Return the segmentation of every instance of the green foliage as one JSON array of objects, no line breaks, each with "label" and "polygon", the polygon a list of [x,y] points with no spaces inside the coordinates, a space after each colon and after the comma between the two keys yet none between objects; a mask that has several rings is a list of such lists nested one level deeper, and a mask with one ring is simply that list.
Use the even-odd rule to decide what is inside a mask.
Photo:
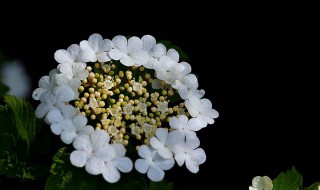
[{"label": "green foliage", "polygon": [[0,130],[0,174],[5,174],[8,178],[34,179],[40,175],[44,175],[46,167],[39,163],[32,163],[29,154],[29,143],[34,139],[36,131],[37,126],[40,127],[41,122],[37,122],[32,106],[27,102],[25,100],[16,98],[12,96],[4,95],[4,101],[8,104],[5,106],[0,106],[0,119],[1,123]]},{"label": "green foliage", "polygon": [[320,182],[317,182],[308,187],[303,188],[303,190],[318,190],[318,186],[320,186]]},{"label": "green foliage", "polygon": [[167,182],[164,180],[160,182],[153,182],[151,181],[149,185],[149,190],[173,190],[174,188],[173,183],[171,182]]},{"label": "green foliage", "polygon": [[0,82],[0,98],[2,98],[5,94],[6,93],[8,92],[9,88],[7,86]]},{"label": "green foliage", "polygon": [[30,103],[26,101],[23,99],[16,98],[15,96],[5,95],[4,98],[8,106],[7,105],[7,110],[10,115],[10,116],[14,116],[11,119],[17,130],[20,138],[27,143],[27,151],[29,151],[30,146],[30,142],[32,141],[35,136],[36,130],[36,119],[34,111]]},{"label": "green foliage", "polygon": [[273,190],[298,190],[302,188],[302,178],[301,174],[297,172],[295,168],[293,167],[292,169],[286,172],[283,172],[279,174],[277,178],[273,180]]}]

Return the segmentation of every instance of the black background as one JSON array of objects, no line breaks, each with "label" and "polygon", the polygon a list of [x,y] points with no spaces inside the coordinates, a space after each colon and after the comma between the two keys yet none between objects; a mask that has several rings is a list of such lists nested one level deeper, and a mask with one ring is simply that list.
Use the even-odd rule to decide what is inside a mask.
[{"label": "black background", "polygon": [[[60,8],[55,11],[40,9],[31,13],[27,11],[22,13],[16,10],[12,13],[19,15],[16,19],[3,17],[0,39],[0,47],[9,57],[18,58],[24,62],[32,77],[34,90],[40,77],[48,74],[56,65],[53,55],[57,49],[66,49],[69,45],[85,40],[93,33],[99,33],[105,38],[111,39],[116,35],[133,35],[141,37],[145,34],[153,35],[157,40],[169,40],[183,49],[191,59],[190,63],[195,74],[199,75],[200,87],[206,91],[205,97],[213,101],[213,107],[221,114],[215,123],[200,131],[198,135],[201,141],[201,147],[207,152],[207,161],[201,166],[198,174],[192,174],[184,167],[175,167],[166,173],[166,180],[174,182],[176,189],[180,189],[194,185],[201,187],[214,187],[210,189],[248,189],[253,177],[259,175],[266,175],[273,179],[281,172],[289,169],[294,165],[303,176],[305,186],[320,180],[319,171],[320,167],[318,154],[319,148],[319,119],[318,95],[316,91],[319,86],[319,75],[315,66],[320,62],[312,59],[316,52],[312,49],[314,24],[309,20],[313,18],[313,12],[297,8],[293,9],[288,5],[278,8],[274,6],[268,7],[257,5],[254,9],[247,5],[191,5],[187,8],[175,8],[168,4],[169,8],[157,9],[146,9],[129,12],[123,10],[116,12],[109,9],[86,10],[70,9],[64,14],[60,13]],[[44,181],[31,184],[42,190]],[[2,179],[1,184],[11,184]]]}]

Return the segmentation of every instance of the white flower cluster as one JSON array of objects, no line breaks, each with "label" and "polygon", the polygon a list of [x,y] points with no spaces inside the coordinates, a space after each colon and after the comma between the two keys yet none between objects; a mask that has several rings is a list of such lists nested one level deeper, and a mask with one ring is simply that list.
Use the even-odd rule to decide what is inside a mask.
[{"label": "white flower cluster", "polygon": [[[106,181],[113,183],[120,179],[120,172],[130,172],[134,165],[137,171],[144,173],[153,181],[161,181],[164,177],[164,171],[172,168],[176,162],[180,167],[185,163],[187,168],[194,173],[198,173],[199,165],[205,162],[206,156],[203,149],[199,148],[200,142],[195,132],[207,126],[214,123],[214,119],[218,117],[218,112],[212,108],[212,104],[210,100],[203,98],[205,90],[198,90],[198,81],[195,75],[191,73],[191,66],[185,62],[179,62],[179,53],[173,49],[167,50],[163,44],[157,43],[154,37],[146,35],[141,38],[133,37],[116,36],[112,40],[104,39],[98,34],[93,34],[86,40],[81,41],[80,45],[74,44],[64,50],[55,51],[54,57],[58,64],[57,68],[52,70],[49,75],[41,78],[39,82],[39,87],[33,93],[33,98],[41,102],[36,110],[36,117],[44,118],[54,134],[59,135],[62,141],[67,144],[72,144],[75,149],[71,154],[70,159],[72,164],[78,167],[85,167],[86,171],[93,175],[102,174]],[[87,118],[79,110],[68,103],[79,98],[79,89],[82,80],[88,77],[87,63],[92,62],[106,63],[114,60],[118,61],[126,66],[143,66],[148,69],[155,69],[155,75],[160,81],[154,80],[152,87],[158,88],[162,81],[173,87],[184,101],[191,118],[189,120],[186,115],[174,116],[169,121],[170,129],[158,127],[154,136],[150,138],[150,143],[140,146],[138,153],[141,158],[137,159],[133,165],[131,159],[125,156],[126,150],[123,144],[111,143],[108,130],[96,130],[91,126],[87,125]],[[168,108],[168,101],[158,105],[158,110],[164,113]],[[134,108],[130,103],[124,107],[124,112],[131,113]],[[135,84],[132,90],[137,91],[142,89],[141,84]],[[93,99],[89,106],[94,106]]]}]

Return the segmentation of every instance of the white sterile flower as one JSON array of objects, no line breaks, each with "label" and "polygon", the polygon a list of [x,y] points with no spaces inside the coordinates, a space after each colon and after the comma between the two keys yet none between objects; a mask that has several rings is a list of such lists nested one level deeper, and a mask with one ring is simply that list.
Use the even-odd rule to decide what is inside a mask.
[{"label": "white sterile flower", "polygon": [[111,183],[113,183],[117,182],[120,178],[120,173],[119,171],[126,173],[130,172],[133,168],[133,164],[130,158],[126,157],[125,156],[126,151],[123,145],[118,143],[113,143],[115,144],[109,145],[114,149],[115,153],[114,157],[110,160],[107,160],[105,163],[102,174],[105,180]]},{"label": "white sterile flower", "polygon": [[158,151],[158,154],[162,157],[166,159],[169,159],[173,157],[173,154],[169,147],[173,146],[175,141],[176,136],[170,132],[168,136],[168,129],[166,128],[158,128],[156,132],[155,137],[153,137],[150,139],[150,143],[151,147]]},{"label": "white sterile flower", "polygon": [[57,86],[56,75],[60,72],[56,69],[54,69],[50,71],[49,76],[45,76],[41,77],[38,83],[39,87],[40,88],[35,89],[32,94],[32,98],[35,100],[40,100],[41,95],[44,93],[52,93],[53,89]]},{"label": "white sterile flower", "polygon": [[133,86],[132,90],[133,88],[133,91],[137,91],[136,92],[140,90],[143,90],[143,88],[142,84],[138,82],[134,82]]},{"label": "white sterile flower", "polygon": [[65,125],[72,125],[72,119],[77,113],[77,109],[70,105],[60,104],[56,107],[56,108],[48,112],[48,113],[45,118],[46,123],[49,124],[50,124],[51,131],[56,135],[60,135],[64,127],[62,126]]},{"label": "white sterile flower", "polygon": [[157,64],[154,64],[154,68],[156,72],[157,78],[158,78],[165,81],[168,84],[170,84],[174,82],[175,80],[180,78],[184,69],[184,65],[176,62],[170,58],[166,56],[162,56]]},{"label": "white sterile flower", "polygon": [[121,109],[123,110],[123,114],[126,115],[131,115],[134,108],[134,106],[132,104],[128,103]]},{"label": "white sterile flower", "polygon": [[120,60],[121,63],[126,66],[138,66],[146,64],[149,60],[149,56],[147,52],[143,49],[143,43],[140,38],[136,37],[132,37],[127,40],[125,36],[117,35],[119,36],[115,36],[112,40],[114,47],[109,51],[109,55],[112,59],[116,60]]},{"label": "white sterile flower", "polygon": [[74,92],[73,91],[70,87],[66,86],[58,86],[53,89],[52,93],[44,93],[40,98],[41,103],[40,103],[36,109],[35,113],[37,118],[42,118],[50,111],[54,109],[55,109],[55,107],[62,103],[64,103],[63,104],[72,100],[73,100],[74,96]]},{"label": "white sterile flower", "polygon": [[1,68],[0,73],[0,79],[3,83],[9,87],[9,89],[8,94],[23,98],[27,98],[29,95],[31,88],[31,79],[26,70],[23,64],[17,61],[6,63],[5,63],[3,67]]},{"label": "white sterile flower", "polygon": [[185,106],[187,107],[188,111],[192,117],[198,118],[204,128],[208,124],[212,124],[214,123],[214,119],[218,117],[219,115],[219,113],[214,109],[212,109],[212,105],[211,101],[205,98],[204,99],[200,99],[196,97],[193,97],[185,101]]},{"label": "white sterile flower", "polygon": [[115,157],[116,153],[114,149],[109,144],[110,138],[108,134],[103,130],[97,130],[88,135],[83,135],[76,137],[74,141],[73,140],[73,145],[76,150],[71,153],[70,158],[71,163],[75,166],[80,167],[85,166],[86,171],[90,174],[95,175],[101,174],[104,170],[105,165],[105,161],[110,161]]},{"label": "white sterile flower", "polygon": [[252,182],[252,186],[249,187],[249,190],[272,190],[273,188],[272,180],[267,176],[262,176],[264,177],[259,176],[257,176],[253,178]]},{"label": "white sterile flower", "polygon": [[175,134],[173,135],[177,137],[179,136],[189,138],[196,138],[196,134],[195,131],[199,131],[202,127],[201,123],[199,120],[192,118],[189,121],[188,118],[184,115],[180,115],[178,118],[176,117],[175,116],[170,119],[169,124],[172,129],[176,129],[170,132],[170,133]]},{"label": "white sterile flower", "polygon": [[57,85],[61,86],[65,85],[71,87],[69,88],[73,89],[74,95],[74,99],[77,99],[79,96],[79,92],[78,90],[81,85],[81,81],[79,79],[75,78],[71,78],[71,79],[67,76],[63,74],[57,74],[56,79],[56,81]]},{"label": "white sterile flower", "polygon": [[178,87],[178,91],[180,96],[183,100],[191,99],[189,98],[195,97],[200,99],[201,98],[204,96],[205,92],[203,89],[199,90],[196,88],[192,88],[188,89],[186,85],[181,85]]},{"label": "white sterile flower", "polygon": [[146,35],[141,38],[141,39],[143,43],[143,49],[149,54],[150,58],[149,61],[143,66],[149,69],[153,69],[153,64],[157,62],[159,62],[158,61],[160,57],[166,55],[166,47],[162,44],[160,43],[156,44],[156,40],[153,36],[149,35]]},{"label": "white sterile flower", "polygon": [[101,35],[96,33],[90,36],[88,40],[84,40],[80,42],[80,46],[82,50],[81,55],[81,59],[85,62],[94,62],[98,61],[101,62],[105,62],[110,61],[110,59],[108,55],[108,53],[111,49],[112,48],[112,44],[111,40],[107,39],[103,39]]},{"label": "white sterile flower", "polygon": [[193,139],[186,138],[186,140],[182,139],[178,139],[181,141],[175,144],[171,149],[174,153],[174,157],[178,165],[181,166],[185,163],[186,166],[189,171],[193,173],[197,173],[199,170],[199,165],[200,165],[205,162],[206,158],[206,154],[202,148],[198,148],[200,144],[200,140],[196,137],[197,138],[191,138]]},{"label": "white sterile flower", "polygon": [[76,78],[80,80],[86,79],[88,75],[88,71],[84,68],[86,68],[86,63],[82,62],[79,58],[79,53],[80,55],[81,50],[80,46],[76,44],[73,44],[66,49],[68,50],[57,50],[54,55],[55,60],[59,63],[60,63],[57,67],[57,68],[61,73],[66,75],[69,79],[74,78]]},{"label": "white sterile flower", "polygon": [[157,151],[145,145],[143,145],[139,148],[138,152],[139,156],[143,157],[138,159],[135,162],[135,167],[137,171],[143,174],[147,173],[148,178],[153,181],[160,181],[164,178],[165,172],[164,174],[164,170],[168,170],[172,168],[173,167],[175,162],[173,158],[167,159],[164,158],[159,155]]},{"label": "white sterile flower", "polygon": [[166,113],[164,112],[168,111],[168,102],[166,101],[162,101],[164,102],[159,102],[157,106],[157,110],[161,112],[162,113]]},{"label": "white sterile flower", "polygon": [[198,81],[195,75],[191,74],[190,75],[191,69],[191,67],[189,63],[185,62],[182,62],[178,64],[182,64],[184,67],[183,71],[181,71],[180,75],[178,75],[175,81],[171,84],[173,88],[178,89],[178,87],[182,84],[187,85],[188,88],[194,87],[197,88],[198,86]]}]

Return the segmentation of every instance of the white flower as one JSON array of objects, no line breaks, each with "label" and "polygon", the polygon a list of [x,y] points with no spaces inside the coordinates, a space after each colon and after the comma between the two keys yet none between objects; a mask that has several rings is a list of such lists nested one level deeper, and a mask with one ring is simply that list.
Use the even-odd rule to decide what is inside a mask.
[{"label": "white flower", "polygon": [[155,135],[157,136],[151,138],[150,141],[150,143],[151,147],[158,151],[158,154],[162,157],[166,159],[169,159],[173,157],[173,154],[169,147],[173,146],[175,141],[176,136],[170,132],[168,136],[168,129],[166,128],[158,128]]},{"label": "white flower", "polygon": [[149,35],[146,35],[141,38],[141,39],[143,43],[143,48],[149,55],[150,57],[149,61],[143,66],[149,69],[153,69],[153,63],[154,65],[158,61],[160,57],[166,55],[166,47],[162,44],[160,43],[156,44],[156,40],[153,36]]},{"label": "white flower", "polygon": [[112,44],[111,40],[107,39],[103,39],[101,35],[96,33],[90,36],[88,40],[84,40],[80,42],[80,46],[82,50],[81,55],[81,59],[85,62],[94,62],[98,61],[101,62],[105,62],[110,61],[110,59],[108,55],[108,53],[111,49],[112,48]]},{"label": "white flower", "polygon": [[157,75],[157,78],[163,80],[168,84],[170,84],[172,83],[181,76],[184,69],[184,65],[176,62],[170,58],[166,56],[164,56],[160,58],[159,63],[155,64],[154,67],[155,70]]},{"label": "white flower", "polygon": [[81,81],[79,79],[75,78],[71,78],[71,79],[67,76],[63,74],[57,74],[56,77],[56,81],[57,85],[61,86],[65,85],[70,87],[73,90],[74,94],[74,99],[77,99],[79,96],[79,92],[78,90],[81,85]]},{"label": "white flower", "polygon": [[204,96],[205,92],[204,90],[198,90],[196,86],[196,88],[192,88],[188,89],[186,85],[181,85],[178,87],[178,91],[180,96],[183,100],[191,99],[189,98],[195,97],[200,99],[201,98]]},{"label": "white flower", "polygon": [[184,139],[178,139],[181,140],[180,143],[176,143],[171,149],[174,153],[174,157],[178,165],[181,166],[185,163],[188,170],[193,173],[197,173],[199,170],[199,165],[200,165],[205,162],[206,158],[206,154],[202,148],[198,148],[200,144],[200,140],[196,137],[191,139],[186,138],[185,142]]},{"label": "white flower", "polygon": [[187,108],[191,116],[197,118],[201,123],[204,128],[207,124],[212,124],[214,123],[214,119],[218,117],[219,115],[219,113],[214,109],[212,109],[212,104],[210,100],[203,98],[205,99],[200,99],[196,97],[193,97],[185,101],[185,105]]},{"label": "white flower", "polygon": [[111,183],[113,183],[117,182],[120,178],[120,174],[119,170],[122,172],[127,173],[131,171],[133,167],[133,163],[132,162],[128,157],[124,157],[126,151],[123,145],[121,144],[116,143],[111,145],[111,147],[115,150],[115,154],[113,158],[110,160],[105,161],[105,166],[104,166],[102,174],[105,180]]},{"label": "white flower", "polygon": [[78,46],[80,45],[73,44],[67,48],[67,50],[60,49],[55,52],[54,57],[57,62],[60,63],[57,67],[57,68],[61,73],[66,75],[69,79],[74,78],[76,78],[80,80],[86,79],[88,75],[88,71],[84,68],[86,68],[86,63],[81,62],[80,58],[79,60],[79,55],[82,49]]},{"label": "white flower", "polygon": [[143,157],[138,159],[135,162],[135,167],[137,171],[143,174],[147,173],[148,178],[153,181],[160,181],[164,178],[165,172],[164,174],[164,170],[168,170],[172,168],[174,165],[174,160],[173,158],[169,159],[165,159],[159,155],[157,151],[145,145],[143,145],[139,148],[138,152],[139,156]]},{"label": "white flower", "polygon": [[66,86],[57,86],[59,87],[55,87],[52,93],[46,93],[41,96],[40,99],[41,102],[36,109],[35,113],[37,118],[42,118],[50,111],[54,109],[55,109],[55,107],[62,103],[68,102],[74,99],[74,94],[73,90],[70,87]]},{"label": "white flower", "polygon": [[252,182],[252,186],[249,187],[249,190],[272,190],[273,186],[272,181],[268,176],[262,176],[264,177],[258,176],[257,176],[253,178]]},{"label": "white flower", "polygon": [[143,44],[140,38],[136,37],[132,37],[127,40],[125,36],[117,35],[119,36],[115,36],[112,40],[114,47],[114,49],[109,50],[109,55],[112,59],[116,60],[120,60],[121,63],[126,66],[138,66],[146,64],[149,60],[149,56],[147,52],[143,50]]},{"label": "white flower", "polygon": [[101,174],[104,170],[105,165],[105,161],[110,161],[115,157],[116,153],[114,149],[109,144],[110,138],[108,134],[103,130],[96,130],[90,134],[90,136],[86,135],[82,135],[75,138],[73,145],[76,150],[71,153],[70,158],[71,163],[75,166],[80,167],[85,166],[86,171],[90,174],[95,175]]},{"label": "white flower", "polygon": [[131,115],[134,108],[135,107],[131,105],[133,104],[128,103],[121,109],[123,110],[123,114],[127,115]]},{"label": "white flower", "polygon": [[174,134],[176,136],[182,135],[182,137],[191,138],[196,138],[196,134],[195,131],[199,131],[202,127],[201,123],[199,120],[192,118],[189,121],[188,119],[185,115],[181,115],[177,118],[178,117],[172,117],[169,122],[170,127],[176,130],[171,131],[170,133]]},{"label": "white flower", "polygon": [[39,87],[40,88],[35,89],[33,92],[32,96],[34,100],[40,100],[41,95],[44,93],[52,93],[54,88],[57,86],[56,77],[56,75],[60,72],[56,69],[54,69],[50,71],[49,76],[45,76],[41,77],[38,83]]},{"label": "white flower", "polygon": [[59,135],[61,134],[63,127],[61,126],[66,125],[72,125],[72,121],[71,120],[77,113],[77,109],[75,108],[71,105],[59,104],[57,107],[50,111],[48,113],[45,118],[46,123],[49,124],[51,129],[54,134]]},{"label": "white flower", "polygon": [[88,106],[93,109],[100,107],[99,106],[98,102],[97,102],[96,98],[89,98],[89,102]]},{"label": "white flower", "polygon": [[162,101],[164,102],[159,102],[157,106],[157,110],[161,112],[161,113],[165,113],[168,109],[168,102],[166,101]]},{"label": "white flower", "polygon": [[103,83],[102,89],[107,89],[107,90],[111,89],[114,85],[112,81],[106,79]]},{"label": "white flower", "polygon": [[0,73],[0,78],[3,83],[4,84],[8,86],[9,88],[8,94],[23,98],[27,98],[31,89],[31,81],[30,77],[27,72],[27,71],[24,66],[24,65],[17,61],[12,62],[3,64],[5,65],[1,68]]}]

